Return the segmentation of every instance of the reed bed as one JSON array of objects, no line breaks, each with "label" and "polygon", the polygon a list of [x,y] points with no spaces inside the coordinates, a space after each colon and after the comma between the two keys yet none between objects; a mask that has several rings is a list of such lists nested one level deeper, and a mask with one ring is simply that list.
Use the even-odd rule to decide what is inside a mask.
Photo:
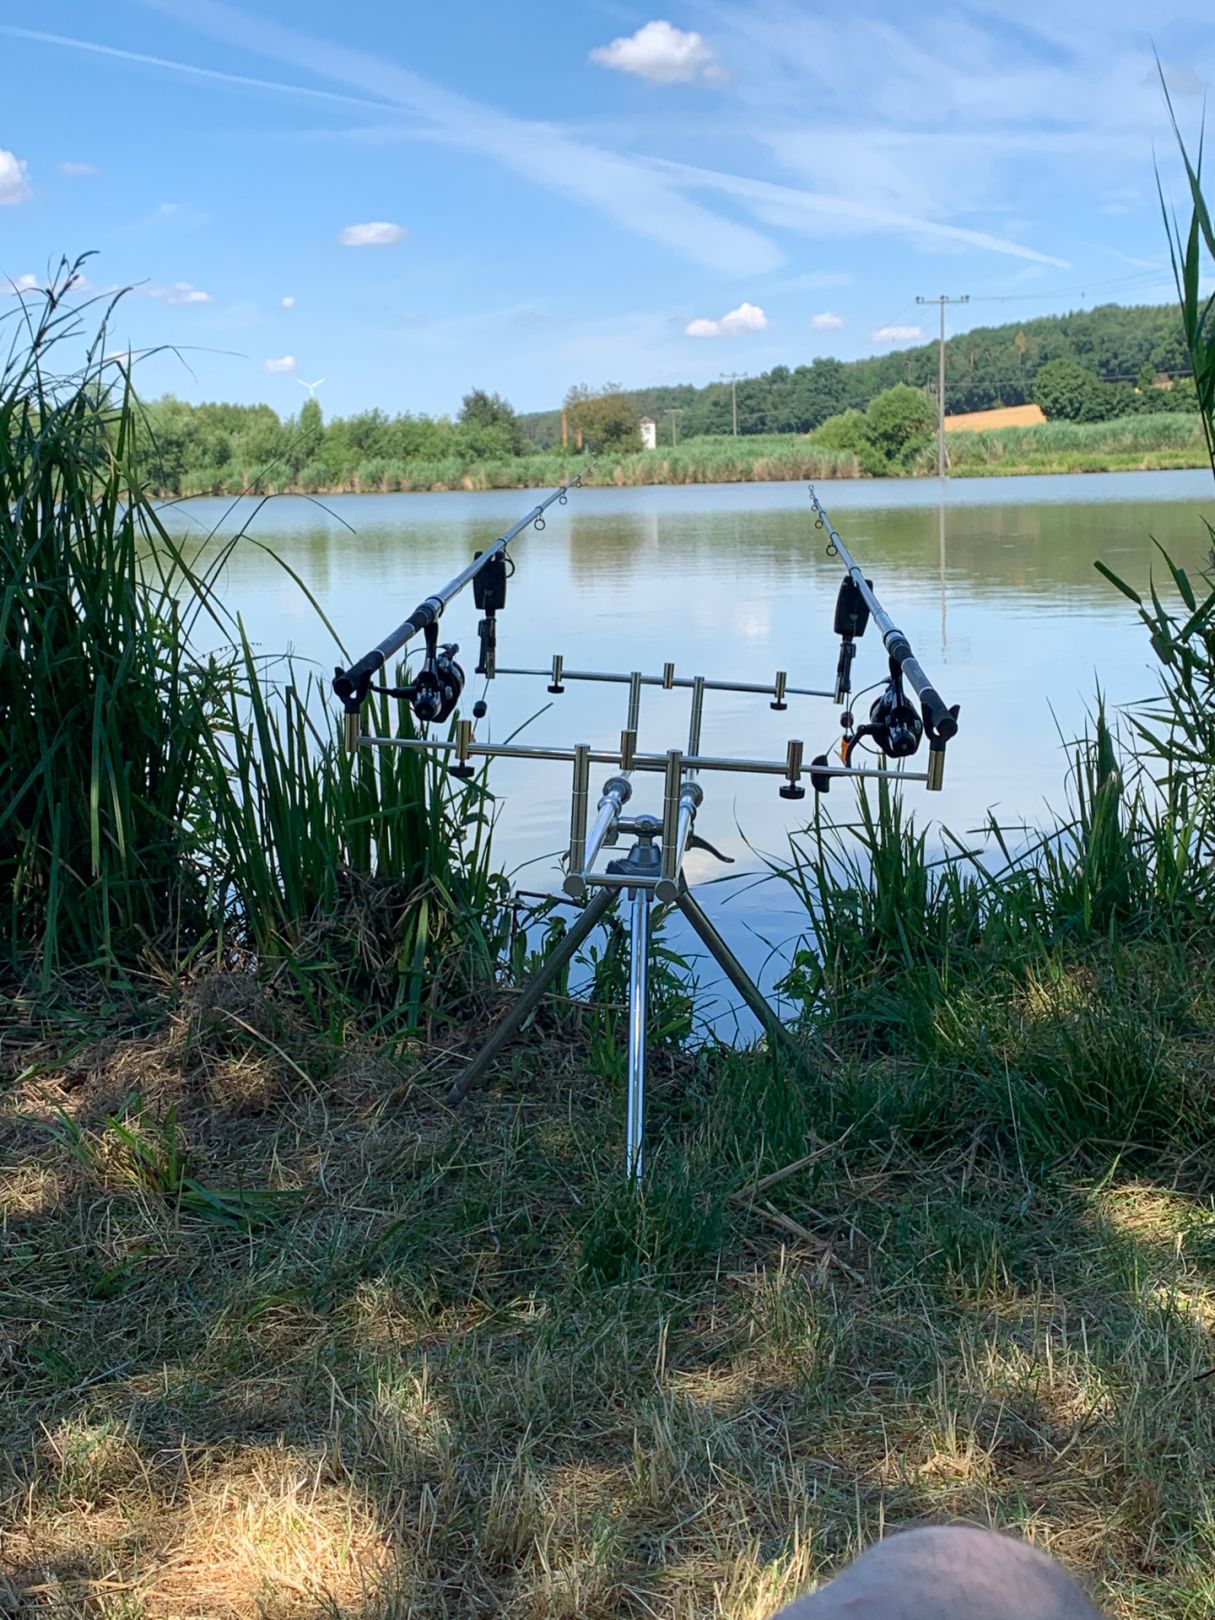
[{"label": "reed bed", "polygon": [[[86,969],[114,977],[174,971],[191,962],[240,958],[289,975],[319,1021],[353,1016],[368,994],[374,1015],[409,1027],[440,1001],[493,978],[505,891],[491,864],[489,804],[482,785],[459,786],[434,764],[404,750],[353,760],[342,750],[331,702],[314,700],[313,676],[255,660],[236,618],[219,604],[214,584],[234,546],[258,544],[248,531],[185,551],[156,512],[140,471],[156,448],[125,369],[106,360],[104,322],[75,369],[57,374],[56,362],[83,344],[83,313],[62,301],[79,267],[65,264],[46,298],[7,317],[12,350],[0,382],[0,717],[7,744],[0,758],[0,873],[4,906],[0,966],[16,985],[35,975],[45,990],[59,971]],[[227,650],[203,657],[194,650],[201,618]],[[403,724],[384,701],[378,720],[390,731]]]},{"label": "reed bed", "polygon": [[[956,476],[1195,467],[1207,462],[1201,418],[1174,413],[1089,424],[1058,422],[949,435],[950,471]],[[857,456],[816,445],[812,436],[785,434],[698,438],[650,451],[600,457],[586,477],[587,485],[627,487],[862,477]],[[335,486],[325,468],[306,467],[293,479],[262,468],[198,469],[184,478],[185,494],[229,495],[251,490],[314,493],[394,493],[546,487],[575,474],[586,458],[548,453],[474,465],[456,458],[435,462],[368,462],[352,481]],[[927,476],[936,469],[935,450],[899,476]]]}]

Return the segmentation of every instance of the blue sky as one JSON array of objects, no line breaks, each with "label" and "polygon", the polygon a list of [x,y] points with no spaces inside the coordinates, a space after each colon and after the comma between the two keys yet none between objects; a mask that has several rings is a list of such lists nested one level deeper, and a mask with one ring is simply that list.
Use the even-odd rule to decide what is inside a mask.
[{"label": "blue sky", "polygon": [[1105,302],[1163,301],[1172,290],[1153,171],[1154,146],[1170,188],[1178,173],[1152,52],[1161,55],[1183,129],[1196,136],[1215,61],[1209,0],[1069,0],[907,5],[856,0],[663,3],[658,11],[612,0],[390,7],[381,0],[246,0],[62,0],[53,8],[0,8],[0,296],[43,279],[58,254],[96,248],[88,273],[95,289],[139,283],[114,316],[112,347],[179,347],[140,363],[141,391],[299,406],[299,381],[320,378],[325,410],[454,411],[469,386],[501,390],[522,410],[556,404],[571,383],[708,381],[722,373],[873,353],[936,329],[915,295],[970,293],[971,306],[950,312],[953,329]]}]

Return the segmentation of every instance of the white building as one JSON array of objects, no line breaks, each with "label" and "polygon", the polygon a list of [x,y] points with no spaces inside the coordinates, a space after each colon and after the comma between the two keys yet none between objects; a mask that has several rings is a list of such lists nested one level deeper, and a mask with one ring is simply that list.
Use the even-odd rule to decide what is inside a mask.
[{"label": "white building", "polygon": [[643,449],[654,450],[657,446],[657,428],[654,420],[646,416],[641,419],[639,424]]}]

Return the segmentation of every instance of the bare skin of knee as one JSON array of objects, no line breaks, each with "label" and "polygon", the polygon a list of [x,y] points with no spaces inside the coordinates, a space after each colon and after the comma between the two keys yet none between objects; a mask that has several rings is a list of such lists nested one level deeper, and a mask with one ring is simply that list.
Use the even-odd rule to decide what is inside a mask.
[{"label": "bare skin of knee", "polygon": [[773,1620],[1103,1620],[1101,1616],[1060,1565],[1027,1544],[986,1530],[959,1526],[923,1528],[896,1534],[868,1549],[857,1561],[817,1591],[784,1608]]}]

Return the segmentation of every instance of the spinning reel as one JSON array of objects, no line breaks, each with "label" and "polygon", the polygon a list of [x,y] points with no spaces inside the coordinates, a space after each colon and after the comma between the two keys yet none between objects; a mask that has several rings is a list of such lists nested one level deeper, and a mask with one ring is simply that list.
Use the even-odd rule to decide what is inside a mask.
[{"label": "spinning reel", "polygon": [[[871,706],[869,722],[850,731],[846,736],[841,752],[844,765],[850,766],[855,748],[866,736],[873,739],[880,753],[892,758],[904,758],[913,755],[918,749],[924,730],[923,721],[904,693],[902,670],[892,658],[889,680],[881,693]],[[851,725],[851,715],[844,715],[845,728]]]},{"label": "spinning reel", "polygon": [[[437,616],[424,625],[425,651],[422,665],[413,681],[406,687],[370,686],[371,690],[407,701],[420,724],[442,723],[450,717],[460,701],[466,678],[463,668],[455,659],[460,647],[453,643],[439,645]],[[502,552],[490,557],[473,578],[475,603],[486,615],[478,624],[479,654],[475,672],[491,678],[495,675],[496,635],[496,612],[505,606],[509,559]],[[484,700],[478,700],[472,707],[473,718],[482,719],[488,711]],[[472,771],[458,766],[455,775],[471,775]],[[482,552],[476,552],[474,560],[481,558]]]},{"label": "spinning reel", "polygon": [[[432,622],[425,627],[425,653],[422,665],[414,679],[407,687],[372,686],[371,690],[408,702],[416,719],[423,725],[447,720],[459,702],[465,682],[464,671],[454,656],[460,651],[457,644],[438,645],[438,623]],[[478,705],[483,713],[485,705]]]}]

